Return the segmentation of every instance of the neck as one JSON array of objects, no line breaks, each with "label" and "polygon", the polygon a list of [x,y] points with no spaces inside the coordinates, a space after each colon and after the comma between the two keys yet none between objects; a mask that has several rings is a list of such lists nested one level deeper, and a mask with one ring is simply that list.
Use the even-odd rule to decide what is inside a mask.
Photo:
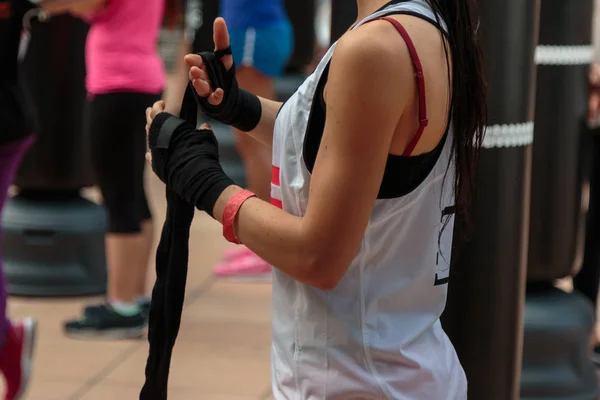
[{"label": "neck", "polygon": [[365,18],[376,11],[383,6],[391,0],[357,0],[358,15],[357,22]]}]

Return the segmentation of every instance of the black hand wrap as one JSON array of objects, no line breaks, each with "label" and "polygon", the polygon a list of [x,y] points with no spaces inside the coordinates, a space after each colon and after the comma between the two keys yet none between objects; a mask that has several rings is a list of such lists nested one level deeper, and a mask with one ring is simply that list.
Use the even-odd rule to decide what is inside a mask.
[{"label": "black hand wrap", "polygon": [[218,142],[212,130],[195,130],[192,125],[181,119],[167,113],[160,113],[155,118],[150,128],[149,137],[149,146],[152,153],[152,166],[155,173],[167,186],[190,204],[212,216],[214,206],[218,198],[225,189],[234,183],[224,172],[219,162]]},{"label": "black hand wrap", "polygon": [[193,93],[198,104],[202,112],[206,115],[224,124],[232,126],[241,131],[248,132],[254,129],[260,121],[262,114],[262,106],[257,96],[239,88],[236,76],[236,71],[235,64],[227,71],[221,60],[223,56],[232,54],[231,48],[211,52],[204,52],[198,53],[202,58],[213,89],[221,88],[224,92],[224,97],[221,103],[217,106],[211,105],[206,98],[200,97],[194,89]]},{"label": "black hand wrap", "polygon": [[194,206],[211,213],[217,199],[226,187],[233,183],[222,170],[219,161],[218,144],[213,132],[209,130],[196,131],[197,107],[194,97],[195,89],[189,84],[182,106],[181,119],[166,113],[162,113],[156,116],[150,128],[148,143],[152,153],[152,169],[166,185],[167,213],[156,255],[156,281],[153,289],[148,328],[149,352],[145,372],[146,379],[140,394],[140,400],[167,400],[169,370],[172,352],[179,330],[184,301],[188,262],[189,240],[190,229],[194,214]]}]

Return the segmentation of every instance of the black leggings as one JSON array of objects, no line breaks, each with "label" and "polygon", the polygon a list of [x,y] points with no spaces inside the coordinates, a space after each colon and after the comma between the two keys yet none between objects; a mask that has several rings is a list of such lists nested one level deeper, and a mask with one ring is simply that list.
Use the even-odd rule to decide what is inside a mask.
[{"label": "black leggings", "polygon": [[600,135],[596,134],[593,138],[593,162],[592,171],[590,179],[590,192],[589,207],[586,224],[586,233],[584,257],[583,263],[580,271],[574,278],[574,287],[591,301],[596,311],[600,281]]},{"label": "black leggings", "polygon": [[152,219],[144,188],[144,176],[146,145],[145,120],[145,109],[161,98],[161,94],[149,94],[130,92],[116,92],[107,94],[93,95],[88,99],[85,122],[91,145],[91,158],[97,184],[100,188],[107,213],[110,233],[140,233],[142,222]]}]

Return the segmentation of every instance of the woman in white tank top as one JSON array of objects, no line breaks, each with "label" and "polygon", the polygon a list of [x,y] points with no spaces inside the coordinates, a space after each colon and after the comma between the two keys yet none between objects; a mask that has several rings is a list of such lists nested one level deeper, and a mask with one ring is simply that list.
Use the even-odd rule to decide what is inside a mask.
[{"label": "woman in white tank top", "polygon": [[[207,124],[194,131],[194,107],[180,119],[165,112],[161,101],[147,111],[152,167],[174,195],[168,199],[174,205],[177,196],[223,223],[226,239],[243,243],[274,266],[272,366],[273,392],[275,399],[374,399],[447,400],[466,399],[466,379],[453,347],[441,327],[439,318],[445,306],[455,214],[463,214],[473,193],[474,169],[481,144],[486,112],[482,64],[469,0],[357,0],[359,15],[355,25],[327,52],[315,71],[285,104],[260,98],[237,88],[226,26],[222,19],[215,20],[215,52],[186,56],[191,81],[184,106],[194,97],[205,114],[240,129],[272,149],[271,205],[234,185],[220,169],[216,140]],[[186,262],[162,258],[156,268],[174,276]],[[170,214],[163,232],[164,244],[176,236],[175,212]],[[158,254],[176,254],[175,245],[166,245]],[[160,324],[164,310],[157,307],[155,324]],[[169,300],[157,294],[157,303]]]}]

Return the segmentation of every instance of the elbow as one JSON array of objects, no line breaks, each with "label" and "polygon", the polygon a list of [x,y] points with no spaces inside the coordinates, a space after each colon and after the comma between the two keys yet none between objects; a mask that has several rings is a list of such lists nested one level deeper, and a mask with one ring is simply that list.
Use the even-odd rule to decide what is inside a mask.
[{"label": "elbow", "polygon": [[329,291],[334,290],[337,286],[341,278],[339,279],[333,279],[323,280],[323,279],[316,281],[314,285],[313,286],[318,289],[324,291]]},{"label": "elbow", "polygon": [[328,291],[335,289],[344,276],[352,261],[347,261],[334,252],[325,249],[325,251],[315,252],[311,256],[305,257],[302,267],[303,281],[310,286],[314,287],[319,290]]}]

